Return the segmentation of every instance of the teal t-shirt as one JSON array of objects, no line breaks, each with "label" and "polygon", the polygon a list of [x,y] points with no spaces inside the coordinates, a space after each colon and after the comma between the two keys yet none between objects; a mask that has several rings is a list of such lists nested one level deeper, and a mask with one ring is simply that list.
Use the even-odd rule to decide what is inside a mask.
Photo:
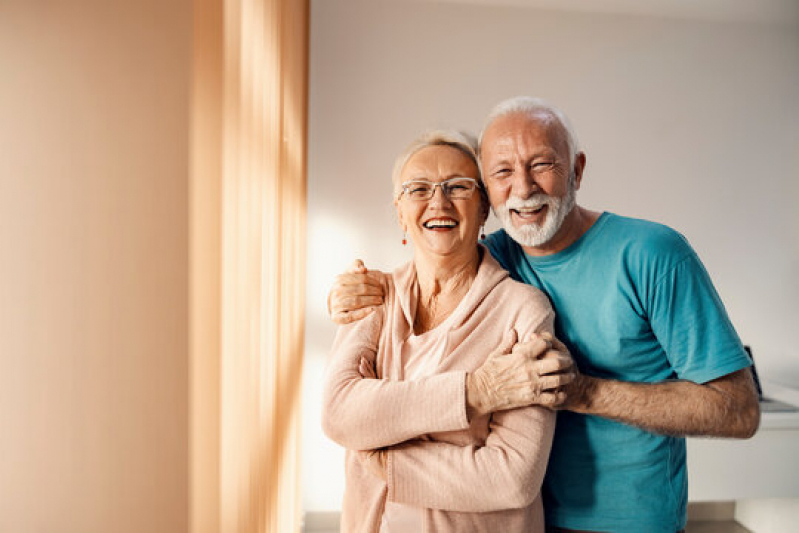
[{"label": "teal t-shirt", "polygon": [[[702,263],[682,235],[661,224],[604,213],[578,241],[559,253],[540,257],[529,256],[501,229],[485,241],[492,254],[514,279],[537,287],[548,295],[556,312],[555,332],[568,347],[582,373],[598,377],[637,382],[660,382],[674,378],[703,383],[750,366],[750,362]],[[543,489],[547,524],[570,529],[621,532],[673,533],[685,527],[687,498],[686,447],[684,438],[657,435],[616,421],[564,411],[558,413],[555,437]]]}]

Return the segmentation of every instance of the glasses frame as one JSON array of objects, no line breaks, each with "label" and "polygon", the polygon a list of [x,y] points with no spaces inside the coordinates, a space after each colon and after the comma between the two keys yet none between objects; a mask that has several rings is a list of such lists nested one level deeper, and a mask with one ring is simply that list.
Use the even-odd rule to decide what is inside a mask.
[{"label": "glasses frame", "polygon": [[415,179],[404,182],[401,185],[402,190],[397,198],[400,199],[402,195],[408,193],[408,190],[411,184],[416,183],[424,183],[432,185],[432,191],[429,198],[420,199],[412,198],[409,193],[408,196],[411,201],[424,202],[428,202],[435,196],[436,188],[440,187],[444,196],[449,200],[453,199],[447,191],[446,185],[451,182],[457,180],[468,180],[474,185],[474,189],[471,190],[469,196],[454,199],[466,199],[471,198],[475,191],[481,189],[482,187],[481,183],[476,179],[464,176],[457,176],[437,182],[433,182],[425,179]]}]

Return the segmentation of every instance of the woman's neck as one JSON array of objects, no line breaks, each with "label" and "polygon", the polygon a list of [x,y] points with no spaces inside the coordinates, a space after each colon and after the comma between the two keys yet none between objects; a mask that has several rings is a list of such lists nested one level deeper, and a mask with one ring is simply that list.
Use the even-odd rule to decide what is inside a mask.
[{"label": "woman's neck", "polygon": [[419,289],[419,297],[414,326],[414,331],[418,334],[434,328],[446,319],[454,310],[468,291],[477,273],[480,257],[477,246],[471,252],[463,255],[445,257],[417,254],[414,259]]}]

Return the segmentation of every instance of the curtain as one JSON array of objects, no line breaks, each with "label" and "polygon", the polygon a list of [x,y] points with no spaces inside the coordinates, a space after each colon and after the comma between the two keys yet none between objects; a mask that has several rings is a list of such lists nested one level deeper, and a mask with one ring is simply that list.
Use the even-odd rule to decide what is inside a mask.
[{"label": "curtain", "polygon": [[300,530],[299,433],[304,316],[308,19],[308,0],[195,0],[192,149],[191,356],[191,532],[287,532]]}]

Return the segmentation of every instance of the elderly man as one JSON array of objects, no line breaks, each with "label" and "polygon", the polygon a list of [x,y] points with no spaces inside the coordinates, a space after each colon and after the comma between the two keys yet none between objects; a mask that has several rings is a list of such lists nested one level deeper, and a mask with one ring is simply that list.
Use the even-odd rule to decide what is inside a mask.
[{"label": "elderly man", "polygon": [[[539,99],[520,97],[501,103],[493,110],[481,135],[480,152],[484,182],[494,210],[505,227],[485,240],[490,253],[517,279],[535,286],[547,293],[557,313],[556,334],[567,346],[576,366],[561,363],[553,367],[550,356],[539,357],[540,345],[519,344],[510,355],[491,354],[483,368],[467,378],[466,412],[489,412],[527,402],[544,404],[559,409],[556,432],[543,492],[547,524],[551,531],[676,532],[685,528],[687,489],[685,436],[751,437],[759,425],[759,409],[748,358],[703,265],[685,239],[675,231],[655,223],[591,211],[575,204],[575,195],[582,182],[586,159],[564,114]],[[360,268],[340,277],[331,294],[331,313],[338,322],[354,321],[380,301],[379,274]],[[573,372],[577,378],[561,388],[536,387],[522,395],[513,383],[528,372],[553,376]]]}]

